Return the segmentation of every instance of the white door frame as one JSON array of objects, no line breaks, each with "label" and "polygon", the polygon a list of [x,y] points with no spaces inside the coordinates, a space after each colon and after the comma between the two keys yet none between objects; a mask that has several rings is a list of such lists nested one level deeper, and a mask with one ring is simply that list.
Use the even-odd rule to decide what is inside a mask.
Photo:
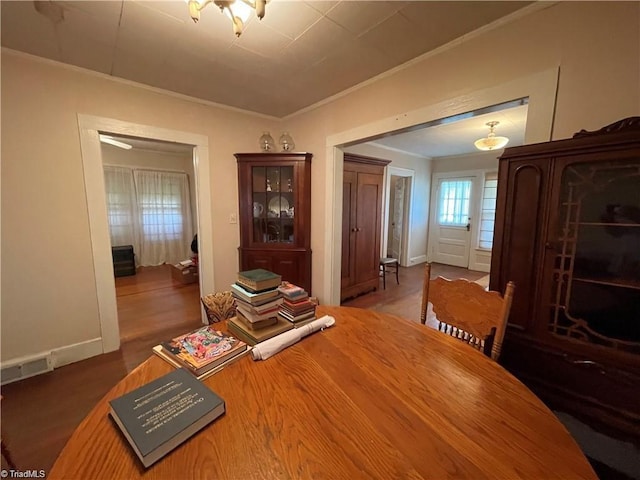
[{"label": "white door frame", "polygon": [[[199,248],[200,269],[199,278],[201,292],[214,291],[212,214],[211,210],[210,173],[208,146],[208,137],[201,135],[169,129],[144,125],[113,119],[82,114],[78,114],[78,120],[84,175],[85,190],[89,217],[89,224],[92,248],[103,353],[118,350],[120,343],[115,287],[108,221],[101,150],[98,134],[104,132],[182,143],[194,146],[193,153],[195,183],[196,187],[196,223],[199,237],[212,240],[200,243]],[[207,324],[206,314],[201,310],[202,322]]]},{"label": "white door frame", "polygon": [[394,116],[331,135],[326,138],[326,147],[325,151],[326,165],[324,237],[324,274],[321,297],[327,305],[340,305],[342,199],[344,155],[340,147],[359,142],[386,133],[451,116],[476,110],[520,98],[529,97],[527,121],[525,132],[525,144],[551,141],[556,100],[559,66],[550,69],[508,82],[404,113],[400,112]]},{"label": "white door frame", "polygon": [[408,186],[405,192],[405,201],[406,209],[404,209],[405,218],[403,223],[403,227],[401,247],[401,257],[398,259],[401,266],[408,266],[409,262],[410,243],[411,221],[411,213],[413,201],[413,188],[415,176],[415,171],[407,168],[394,167],[390,165],[386,167],[384,182],[384,209],[383,207],[382,245],[381,256],[386,256],[388,245],[389,219],[391,180],[392,175],[409,178]]}]

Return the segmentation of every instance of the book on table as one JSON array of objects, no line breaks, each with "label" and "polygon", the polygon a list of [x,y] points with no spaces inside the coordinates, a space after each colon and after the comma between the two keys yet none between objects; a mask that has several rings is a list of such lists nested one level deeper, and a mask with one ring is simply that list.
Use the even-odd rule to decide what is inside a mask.
[{"label": "book on table", "polygon": [[261,320],[265,320],[269,318],[275,317],[280,309],[280,305],[268,310],[261,313],[258,313],[242,305],[236,305],[236,312],[241,312],[249,321],[253,322],[257,322]]},{"label": "book on table", "polygon": [[262,320],[254,321],[247,318],[239,308],[236,312],[236,319],[238,320],[246,327],[250,330],[258,330],[263,328],[268,327],[277,323],[277,311],[274,315]]},{"label": "book on table", "polygon": [[242,354],[247,350],[248,346],[244,341],[216,329],[210,324],[161,343],[160,347],[164,354],[195,375],[199,376],[217,367],[228,360]]},{"label": "book on table", "polygon": [[288,312],[284,311],[280,311],[278,314],[280,317],[292,323],[298,323],[305,320],[310,318],[315,319],[315,309],[298,315],[293,315]]},{"label": "book on table", "polygon": [[287,311],[293,314],[297,314],[304,313],[311,310],[315,310],[316,304],[310,301],[306,301],[295,303],[290,303],[285,300],[279,307],[280,310]]},{"label": "book on table", "polygon": [[255,305],[248,302],[236,296],[234,296],[237,306],[242,306],[247,310],[259,314],[275,309],[283,303],[283,296],[278,296],[274,299],[269,299],[264,303]]},{"label": "book on table", "polygon": [[276,299],[280,294],[277,288],[258,293],[252,293],[241,286],[236,284],[231,284],[231,291],[233,296],[242,300],[252,305],[261,305],[267,303]]},{"label": "book on table", "polygon": [[273,272],[263,269],[253,269],[250,270],[238,272],[237,277],[237,283],[253,292],[258,292],[278,287],[282,281],[281,276]]},{"label": "book on table", "polygon": [[308,297],[308,292],[301,287],[293,284],[287,281],[283,281],[278,287],[278,291],[287,299],[296,300],[300,300]]},{"label": "book on table", "polygon": [[281,318],[277,317],[277,320],[275,324],[256,330],[252,330],[242,324],[243,323],[234,316],[227,321],[227,327],[230,332],[247,343],[253,346],[261,342],[280,334],[293,328],[293,324]]},{"label": "book on table", "polygon": [[177,369],[109,402],[111,408],[109,413],[144,466],[148,467],[184,442],[206,426],[225,413],[225,401],[214,392],[184,369]]},{"label": "book on table", "polygon": [[294,321],[285,317],[280,314],[279,313],[280,318],[281,318],[291,323],[295,327],[293,328],[298,328],[310,323],[317,319],[317,317],[313,311],[310,316],[306,316],[303,318],[299,318]]}]

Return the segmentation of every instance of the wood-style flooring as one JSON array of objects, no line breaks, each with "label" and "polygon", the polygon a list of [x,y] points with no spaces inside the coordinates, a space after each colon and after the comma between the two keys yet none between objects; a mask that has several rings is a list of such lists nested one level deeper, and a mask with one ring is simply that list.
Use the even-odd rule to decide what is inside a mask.
[{"label": "wood-style flooring", "polygon": [[[2,437],[11,450],[12,456],[19,469],[48,471],[74,430],[93,407],[113,386],[150,355],[151,348],[161,341],[198,327],[200,323],[200,293],[197,284],[182,285],[171,279],[170,266],[140,268],[135,276],[115,278],[121,339],[120,350],[61,367],[51,372],[3,386],[1,407]],[[396,285],[394,275],[387,276],[386,289],[382,290],[382,280],[379,290],[347,301],[344,305],[382,311],[418,321],[424,266],[400,268],[400,285]],[[433,265],[432,276],[441,275],[450,278],[464,277],[474,281],[482,277],[485,273],[440,265]],[[3,459],[1,468],[7,468]]]}]

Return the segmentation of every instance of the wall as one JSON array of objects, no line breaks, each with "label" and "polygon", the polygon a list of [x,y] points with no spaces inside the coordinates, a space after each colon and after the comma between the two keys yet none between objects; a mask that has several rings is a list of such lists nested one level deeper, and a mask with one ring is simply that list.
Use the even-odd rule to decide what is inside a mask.
[{"label": "wall", "polygon": [[228,259],[237,257],[238,227],[228,223],[229,213],[237,211],[237,178],[234,151],[256,151],[256,140],[264,130],[291,132],[299,150],[312,152],[312,216],[313,286],[322,302],[327,296],[327,241],[324,233],[334,218],[324,205],[334,192],[330,190],[333,161],[326,138],[376,122],[405,121],[409,112],[458,98],[559,66],[560,70],[552,138],[567,138],[580,129],[596,129],[622,118],[640,114],[640,4],[636,2],[562,2],[454,45],[318,107],[280,121],[184,100],[2,51],[2,361],[83,342],[100,336],[77,122],[78,112],[190,132],[209,137],[213,202],[215,285],[231,283],[238,265]]},{"label": "wall", "polygon": [[441,173],[459,171],[484,170],[493,171],[497,171],[498,167],[498,159],[504,150],[499,151],[483,152],[457,156],[442,157],[433,159],[433,173]]},{"label": "wall", "polygon": [[274,119],[211,106],[112,81],[106,78],[3,51],[2,56],[2,253],[2,363],[21,357],[53,351],[55,359],[66,349],[93,343],[101,337],[96,290],[77,116],[80,113],[189,132],[209,137],[212,214],[215,220],[213,244],[215,285],[229,285],[237,270],[237,249],[239,241],[238,225],[229,223],[229,214],[238,212],[235,152],[255,150],[261,131],[273,129]]}]

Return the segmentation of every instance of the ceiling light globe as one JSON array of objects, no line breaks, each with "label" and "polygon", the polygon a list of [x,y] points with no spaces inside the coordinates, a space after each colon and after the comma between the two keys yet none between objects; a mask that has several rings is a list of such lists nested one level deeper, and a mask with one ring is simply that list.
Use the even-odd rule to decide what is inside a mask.
[{"label": "ceiling light globe", "polygon": [[491,150],[500,149],[504,147],[508,143],[509,139],[506,137],[493,136],[491,137],[483,138],[478,140],[473,143],[479,150],[487,151]]}]

